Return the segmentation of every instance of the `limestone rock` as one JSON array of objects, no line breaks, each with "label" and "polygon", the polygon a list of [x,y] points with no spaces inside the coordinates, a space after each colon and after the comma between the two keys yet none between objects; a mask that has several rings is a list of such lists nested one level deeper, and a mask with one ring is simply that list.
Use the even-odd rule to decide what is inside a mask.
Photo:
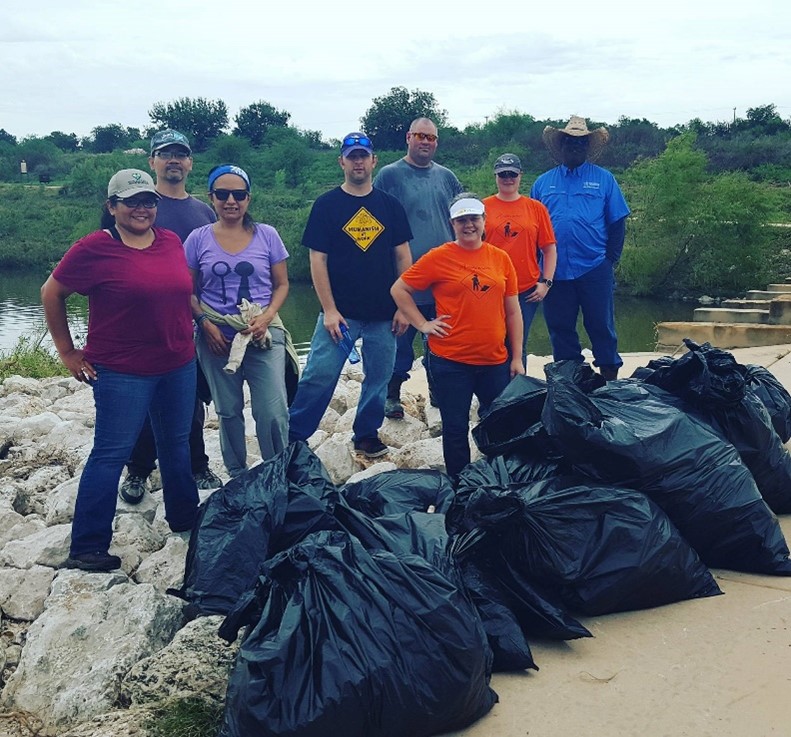
[{"label": "limestone rock", "polygon": [[60,484],[70,479],[72,475],[68,466],[59,465],[47,465],[33,470],[21,485],[15,505],[16,510],[24,514],[34,513],[44,516],[47,510],[47,504],[51,491]]},{"label": "limestone rock", "polygon": [[[62,422],[60,418],[54,413],[46,411],[42,411],[23,418],[16,425],[14,431],[14,435],[17,440],[22,439],[38,439],[49,434],[52,430]],[[34,409],[29,405],[27,405],[28,409]]]},{"label": "limestone rock", "polygon": [[187,541],[177,535],[170,535],[166,540],[164,547],[145,558],[138,568],[133,577],[138,583],[148,583],[154,586],[160,593],[164,593],[169,588],[179,588],[183,582],[185,567],[185,562],[188,545]]},{"label": "limestone rock", "polygon": [[13,509],[6,507],[0,508],[0,549],[9,541],[14,539],[13,529],[24,522],[24,517]]},{"label": "limestone rock", "polygon": [[328,439],[329,433],[322,430],[317,430],[307,441],[309,448],[314,451],[324,442]]},{"label": "limestone rock", "polygon": [[34,621],[43,611],[46,598],[49,594],[52,581],[57,572],[52,568],[36,565],[26,570],[14,568],[0,568],[0,607],[5,615],[17,620]]},{"label": "limestone rock", "polygon": [[149,737],[150,733],[146,725],[152,720],[156,718],[155,712],[150,709],[128,709],[130,710],[115,711],[95,717],[88,722],[79,725],[66,732],[59,733],[59,737]]},{"label": "limestone rock", "polygon": [[403,419],[393,419],[385,418],[379,433],[380,440],[387,445],[393,448],[401,448],[416,441],[429,437],[428,430],[425,424],[406,412]]},{"label": "limestone rock", "polygon": [[23,377],[16,375],[12,375],[4,380],[0,385],[0,396],[7,396],[15,393],[32,396],[40,396],[42,392],[42,382],[33,378]]},{"label": "limestone rock", "polygon": [[441,438],[430,438],[415,442],[403,448],[393,451],[390,455],[391,460],[400,468],[427,468],[444,471],[445,469]]},{"label": "limestone rock", "polygon": [[314,451],[324,465],[333,483],[338,484],[344,483],[352,474],[358,471],[361,467],[352,456],[352,433],[335,434],[331,436]]},{"label": "limestone rock", "polygon": [[348,484],[354,483],[387,471],[398,470],[396,464],[390,461],[376,463],[352,475],[346,482]]},{"label": "limestone rock", "polygon": [[[31,626],[19,666],[7,683],[2,696],[4,706],[34,713],[49,726],[69,726],[106,712],[118,702],[120,681],[137,661],[154,653],[166,645],[183,623],[182,603],[171,597],[160,595],[152,585],[125,583],[111,586],[105,590],[91,590],[97,578],[118,579],[112,574],[70,572],[77,576],[58,575],[53,585],[53,603],[48,602],[44,612]],[[94,579],[84,586],[84,578]]]},{"label": "limestone rock", "polygon": [[49,527],[44,527],[29,535],[12,540],[5,545],[0,552],[0,565],[23,569],[28,569],[34,566],[46,566],[53,569],[59,567],[68,556],[71,534],[71,526],[66,523]]},{"label": "limestone rock", "polygon": [[327,409],[319,424],[319,429],[324,431],[328,434],[331,434],[336,431],[338,422],[342,414],[331,406],[327,408]]},{"label": "limestone rock", "polygon": [[172,642],[156,653],[136,663],[121,682],[121,698],[126,702],[141,705],[166,699],[199,695],[203,699],[220,704],[224,702],[229,674],[239,646],[239,640],[231,646],[217,635],[217,631],[224,618],[220,615],[195,619],[177,632]]},{"label": "limestone rock", "polygon": [[427,401],[424,411],[426,425],[429,436],[433,438],[440,437],[442,432],[442,424],[440,410],[436,407],[431,406]]}]

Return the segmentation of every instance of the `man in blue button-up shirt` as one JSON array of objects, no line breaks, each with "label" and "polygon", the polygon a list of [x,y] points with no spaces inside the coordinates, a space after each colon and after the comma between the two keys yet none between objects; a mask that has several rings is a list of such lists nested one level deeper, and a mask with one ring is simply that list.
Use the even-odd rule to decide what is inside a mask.
[{"label": "man in blue button-up shirt", "polygon": [[544,299],[544,314],[553,348],[553,360],[584,360],[576,327],[578,312],[582,311],[584,325],[591,342],[595,364],[606,380],[615,379],[623,362],[618,352],[614,320],[614,268],[621,255],[625,236],[625,221],[630,212],[616,180],[610,172],[591,163],[599,154],[609,138],[607,130],[603,127],[590,131],[584,118],[573,116],[564,129],[545,127],[543,140],[559,165],[540,176],[533,185],[529,196],[542,202],[549,211],[557,241],[557,266],[551,288]]}]

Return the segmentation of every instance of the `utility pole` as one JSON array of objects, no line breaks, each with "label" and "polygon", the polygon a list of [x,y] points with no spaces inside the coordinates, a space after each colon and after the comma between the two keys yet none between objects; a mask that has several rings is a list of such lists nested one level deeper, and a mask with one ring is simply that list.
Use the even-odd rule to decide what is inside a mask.
[{"label": "utility pole", "polygon": [[734,107],[733,110],[733,122],[735,125],[736,119],[736,107]]}]

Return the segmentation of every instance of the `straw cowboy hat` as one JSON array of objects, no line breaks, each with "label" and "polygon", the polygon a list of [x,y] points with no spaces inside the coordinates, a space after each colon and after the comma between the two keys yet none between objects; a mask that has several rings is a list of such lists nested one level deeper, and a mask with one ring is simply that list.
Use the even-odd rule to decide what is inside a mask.
[{"label": "straw cowboy hat", "polygon": [[588,137],[589,141],[587,160],[593,161],[598,158],[609,139],[609,133],[605,127],[589,130],[584,118],[577,116],[572,116],[565,128],[561,129],[550,126],[545,127],[542,137],[545,144],[555,160],[561,161],[561,142],[564,135],[575,137]]}]

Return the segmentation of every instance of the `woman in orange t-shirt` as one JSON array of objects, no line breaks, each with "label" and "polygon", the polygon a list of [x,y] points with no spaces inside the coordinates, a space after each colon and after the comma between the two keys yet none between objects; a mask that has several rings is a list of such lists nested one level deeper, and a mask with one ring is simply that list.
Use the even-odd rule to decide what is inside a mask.
[{"label": "woman in orange t-shirt", "polygon": [[[522,360],[527,365],[527,345],[530,328],[540,302],[545,298],[552,285],[557,261],[556,241],[548,210],[541,202],[521,195],[519,191],[522,177],[522,167],[520,159],[514,154],[506,153],[499,156],[494,165],[497,193],[483,200],[487,215],[487,239],[494,245],[506,251],[513,261],[518,276],[519,302],[523,322],[524,344],[522,350]],[[541,252],[541,264],[538,259],[539,248]]]},{"label": "woman in orange t-shirt", "polygon": [[[443,425],[443,451],[448,474],[455,478],[470,460],[468,436],[470,408],[473,394],[479,398],[479,416],[485,416],[492,402],[515,375],[524,373],[521,351],[523,339],[522,323],[518,299],[518,280],[513,264],[505,252],[484,241],[485,210],[482,200],[469,193],[461,193],[450,204],[450,220],[456,239],[432,249],[402,274],[392,287],[391,293],[398,307],[416,329],[428,336],[429,357],[428,366]],[[438,318],[427,320],[415,305],[412,293],[431,288]]]}]

